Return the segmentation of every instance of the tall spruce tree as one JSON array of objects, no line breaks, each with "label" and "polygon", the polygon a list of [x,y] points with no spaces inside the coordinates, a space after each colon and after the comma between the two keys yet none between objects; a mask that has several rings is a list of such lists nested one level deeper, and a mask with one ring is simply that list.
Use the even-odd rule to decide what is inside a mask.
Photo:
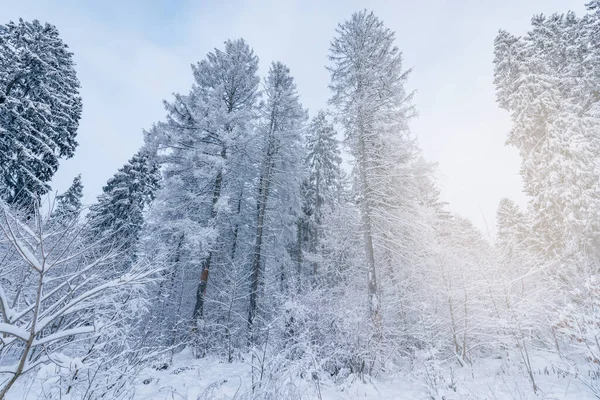
[{"label": "tall spruce tree", "polygon": [[69,222],[78,218],[83,207],[82,199],[83,197],[83,186],[81,178],[81,173],[74,178],[70,187],[62,194],[57,196],[56,201],[56,205],[53,217],[65,222]]},{"label": "tall spruce tree", "polygon": [[390,223],[396,224],[400,220],[397,213],[410,208],[401,203],[414,195],[405,191],[412,189],[411,172],[403,169],[414,159],[415,145],[408,137],[407,121],[413,111],[404,86],[409,71],[402,71],[402,55],[394,44],[395,36],[373,13],[366,10],[352,14],[351,19],[339,25],[336,31],[337,35],[331,43],[329,56],[331,79],[330,87],[334,93],[330,101],[336,108],[338,117],[345,129],[346,141],[354,158],[354,171],[361,213],[366,263],[369,313],[374,324],[380,328],[381,306],[377,277],[377,249],[392,248],[398,246]]},{"label": "tall spruce tree", "polygon": [[75,139],[82,108],[78,81],[72,56],[63,42],[55,26],[35,20],[31,22],[20,20],[0,26],[0,197],[10,204],[19,204],[26,208],[31,207],[33,200],[49,190],[48,183],[58,168],[59,158],[72,156],[77,145]]},{"label": "tall spruce tree", "polygon": [[[252,338],[254,338],[254,322],[258,310],[259,286],[263,278],[261,274],[265,269],[265,248],[268,244],[266,238],[274,238],[283,234],[286,226],[296,227],[296,223],[300,209],[300,194],[302,151],[302,132],[306,114],[301,105],[295,84],[288,68],[280,62],[273,62],[265,81],[265,99],[260,108],[262,119],[259,130],[260,140],[259,176],[256,198],[256,215],[254,245],[251,262],[248,323]],[[279,261],[279,270],[271,270],[270,278],[278,274],[280,284],[285,285],[289,282],[284,261]],[[298,235],[293,232],[277,240],[279,250],[296,241]]]},{"label": "tall spruce tree", "polygon": [[323,208],[326,204],[332,205],[340,194],[342,183],[341,158],[337,134],[331,122],[327,120],[327,115],[324,111],[320,110],[308,126],[306,140],[306,168],[308,169],[307,188],[308,211],[316,224],[321,224]]},{"label": "tall spruce tree", "polygon": [[[211,146],[207,151],[214,152],[213,177],[210,198],[209,224],[216,229],[216,235],[220,235],[224,226],[220,225],[218,220],[220,208],[224,209],[223,203],[236,202],[232,208],[239,211],[244,191],[244,181],[240,182],[235,174],[244,175],[244,170],[248,163],[244,155],[244,147],[250,136],[248,123],[254,119],[252,114],[258,94],[258,59],[243,39],[225,42],[225,51],[217,50],[208,54],[206,60],[201,61],[194,69],[196,85],[193,90],[198,98],[208,106],[204,135]],[[198,286],[193,315],[195,320],[202,319],[204,312],[204,302],[208,281],[209,271],[218,250],[214,243],[208,247],[201,264],[202,270]],[[238,239],[236,233],[231,239],[231,247],[235,248]],[[226,184],[234,193],[228,194],[223,190]]]},{"label": "tall spruce tree", "polygon": [[[304,161],[307,172],[307,177],[302,185],[302,215],[298,223],[298,233],[301,250],[316,255],[321,227],[326,209],[335,207],[341,200],[343,181],[341,166],[342,159],[336,132],[332,123],[328,121],[326,111],[320,110],[308,126],[306,132],[306,156]],[[312,261],[312,272],[315,278],[318,267],[317,263]]]},{"label": "tall spruce tree", "polygon": [[528,240],[528,232],[526,216],[513,201],[507,198],[502,198],[498,206],[496,222],[497,224],[497,245],[502,257],[511,258],[521,249],[524,249]]},{"label": "tall spruce tree", "polygon": [[[234,259],[240,255],[239,246],[246,246],[240,239],[240,232],[248,222],[250,190],[252,186],[255,169],[251,158],[253,131],[259,93],[258,58],[243,39],[225,41],[223,49],[217,49],[207,54],[206,58],[193,66],[194,83],[188,95],[176,94],[174,101],[166,102],[167,120],[158,124],[146,134],[146,145],[158,151],[157,159],[162,168],[163,181],[152,217],[151,229],[161,231],[158,237],[180,250],[175,258],[181,263],[187,259],[185,281],[195,283],[191,301],[183,306],[195,323],[204,319],[209,273],[217,263],[230,267]],[[191,295],[186,285],[184,296]]]},{"label": "tall spruce tree", "polygon": [[137,241],[144,222],[144,211],[154,198],[159,182],[160,177],[157,165],[149,161],[148,156],[139,151],[111,178],[103,188],[103,192],[98,198],[97,203],[91,206],[88,218],[87,238],[88,242],[99,242],[98,251],[107,251],[107,249],[118,249],[123,255],[123,263],[118,268],[126,268],[133,258]]}]

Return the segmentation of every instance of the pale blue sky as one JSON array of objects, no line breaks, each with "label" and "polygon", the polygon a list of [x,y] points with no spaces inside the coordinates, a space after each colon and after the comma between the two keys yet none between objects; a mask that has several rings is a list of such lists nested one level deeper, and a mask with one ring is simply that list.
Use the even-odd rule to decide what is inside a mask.
[{"label": "pale blue sky", "polygon": [[280,60],[288,65],[296,79],[303,103],[312,113],[326,105],[328,96],[327,50],[337,24],[361,8],[372,9],[397,36],[397,44],[404,54],[405,66],[414,68],[408,87],[417,91],[415,101],[420,116],[411,125],[428,160],[439,162],[439,181],[444,199],[450,203],[450,209],[471,219],[482,229],[493,223],[498,200],[505,195],[524,205],[517,150],[503,146],[510,124],[508,114],[496,106],[492,78],[493,40],[500,27],[519,35],[526,32],[533,14],[572,10],[582,14],[584,1],[562,0],[524,0],[484,1],[480,0],[382,1],[250,0],[226,1],[184,0],[164,1],[0,0],[0,24],[20,18],[37,19],[55,24],[75,55],[82,91],[84,110],[78,137],[80,145],[74,158],[62,162],[53,184],[54,190],[63,191],[77,173],[82,173],[86,203],[92,203],[106,181],[142,145],[142,129],[163,118],[162,99],[170,98],[172,92],[187,92],[192,82],[190,66],[228,38],[244,37],[260,58],[263,75],[271,60]]}]

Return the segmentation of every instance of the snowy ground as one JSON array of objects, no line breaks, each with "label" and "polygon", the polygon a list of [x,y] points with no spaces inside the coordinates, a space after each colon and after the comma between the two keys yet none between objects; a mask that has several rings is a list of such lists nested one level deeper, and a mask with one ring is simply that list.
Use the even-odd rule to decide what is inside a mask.
[{"label": "snowy ground", "polygon": [[[187,400],[208,399],[224,399],[250,398],[251,380],[251,367],[243,363],[225,363],[212,359],[194,359],[189,353],[185,351],[175,357],[173,366],[167,370],[159,371],[147,369],[139,379],[140,383],[137,387],[135,400],[150,400],[183,399]],[[287,387],[284,391],[295,399],[386,399],[407,398],[414,399],[427,398],[419,386],[404,379],[399,379],[383,383],[364,383],[355,377],[350,376],[341,383],[336,385],[332,380],[317,383],[312,381],[299,378],[293,382],[288,381],[284,383]]]},{"label": "snowy ground", "polygon": [[[413,400],[426,399],[446,400],[463,399],[518,400],[525,399],[554,399],[577,400],[597,399],[589,388],[577,378],[559,373],[552,365],[558,362],[550,355],[537,354],[534,358],[536,382],[540,388],[535,395],[525,371],[516,361],[495,359],[477,363],[473,367],[447,370],[432,383],[434,374],[423,371],[379,379],[362,379],[353,375],[337,381],[327,377],[320,377],[319,381],[300,377],[288,378],[282,375],[263,386],[272,396],[253,396],[251,389],[251,366],[241,362],[225,363],[213,358],[195,359],[189,351],[185,350],[175,356],[171,367],[162,371],[147,367],[137,379],[134,400],[220,400],[279,399],[284,400],[315,399],[326,400],[359,399],[364,400],[387,399]],[[46,398],[41,383],[48,380],[47,371],[42,370],[37,377],[32,376],[12,389],[6,400],[34,400]]]},{"label": "snowy ground", "polygon": [[[318,386],[314,381],[299,378],[293,382],[285,382],[287,388],[281,398],[334,400],[343,399],[407,399],[411,400],[426,399],[484,399],[511,400],[528,398],[583,400],[596,398],[587,387],[576,378],[560,376],[550,368],[546,370],[551,361],[538,354],[535,365],[540,367],[535,376],[537,383],[540,388],[537,395],[533,393],[530,382],[521,368],[515,362],[510,369],[500,360],[492,360],[476,365],[471,368],[460,368],[452,373],[448,371],[438,383],[437,393],[429,388],[425,374],[421,374],[422,378],[411,376],[397,376],[393,378],[366,382],[354,376],[350,376],[341,382],[336,383],[332,380],[321,380]],[[251,398],[249,394],[251,378],[249,365],[238,363],[226,364],[213,359],[194,359],[187,351],[175,357],[174,364],[171,368],[161,371],[147,369],[140,377],[135,396],[135,400],[165,400],[232,399]]]}]

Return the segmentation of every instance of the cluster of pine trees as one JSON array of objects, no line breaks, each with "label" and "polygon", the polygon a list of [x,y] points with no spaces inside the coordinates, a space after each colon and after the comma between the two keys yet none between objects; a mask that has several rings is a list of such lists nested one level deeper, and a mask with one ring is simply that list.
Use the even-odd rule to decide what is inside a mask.
[{"label": "cluster of pine trees", "polygon": [[[68,394],[81,398],[125,398],[138,371],[145,366],[168,367],[175,352],[189,346],[197,357],[216,356],[227,362],[243,359],[252,364],[254,398],[274,396],[269,390],[286,374],[318,379],[322,375],[342,378],[350,373],[375,376],[409,367],[429,380],[433,397],[449,364],[467,367],[483,357],[517,357],[537,391],[530,353],[544,349],[560,356],[560,367],[600,393],[600,346],[598,258],[600,254],[600,144],[598,137],[600,54],[600,2],[593,1],[583,18],[572,13],[533,17],[531,32],[519,38],[501,30],[495,42],[495,81],[499,105],[510,112],[514,124],[506,142],[518,148],[523,160],[521,171],[530,203],[524,212],[506,198],[499,203],[496,240],[484,237],[469,221],[446,211],[433,177],[435,166],[424,159],[408,124],[415,111],[405,85],[409,76],[392,32],[371,12],[361,10],[339,25],[329,49],[330,109],[318,111],[311,119],[303,107],[290,69],[275,61],[261,80],[257,56],[243,39],[229,40],[192,67],[194,82],[189,91],[164,102],[166,116],[144,132],[146,144],[107,182],[95,205],[82,205],[82,178],[76,175],[71,188],[51,201],[44,197],[61,158],[73,156],[82,104],[72,56],[52,25],[21,21],[0,26],[0,234],[0,348],[1,400],[22,375],[50,364],[55,370],[46,393],[57,398]],[[342,145],[349,158],[349,168],[342,168]]]},{"label": "cluster of pine trees", "polygon": [[[516,283],[511,306],[521,327],[528,325],[529,337],[535,346],[547,347],[553,341],[551,349],[559,354],[564,363],[563,368],[576,376],[583,371],[581,379],[598,395],[599,360],[598,277],[600,257],[600,162],[598,77],[600,73],[600,2],[594,0],[587,4],[588,13],[580,18],[572,12],[548,16],[538,15],[532,18],[532,28],[524,37],[516,37],[505,31],[500,31],[494,43],[494,80],[499,105],[510,113],[513,124],[506,143],[517,148],[522,159],[521,171],[525,192],[530,198],[525,212],[508,199],[500,201],[497,219],[498,228],[497,247],[499,260],[505,274]],[[552,337],[541,341],[539,332]],[[581,367],[582,359],[589,365]]]}]

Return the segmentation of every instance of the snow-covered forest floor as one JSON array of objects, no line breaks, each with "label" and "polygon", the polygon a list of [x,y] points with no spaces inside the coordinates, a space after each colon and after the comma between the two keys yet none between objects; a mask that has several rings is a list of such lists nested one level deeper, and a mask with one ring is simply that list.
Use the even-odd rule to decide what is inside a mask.
[{"label": "snow-covered forest floor", "polygon": [[[310,372],[291,376],[270,365],[268,359],[263,367],[263,383],[255,388],[255,396],[278,399],[360,400],[390,399],[409,400],[441,399],[450,400],[458,399],[499,400],[541,399],[579,400],[598,399],[584,381],[573,375],[564,372],[558,359],[553,354],[539,352],[532,357],[535,380],[539,390],[534,393],[526,371],[517,360],[507,356],[503,359],[483,359],[466,368],[446,368],[436,374],[422,366],[414,366],[414,370],[409,372],[399,372],[381,377],[359,376],[348,372],[335,377]],[[252,398],[252,356],[247,354],[247,362],[227,363],[213,357],[197,359],[188,348],[173,357],[172,364],[165,368],[148,367],[141,372],[135,382],[134,400],[236,400]],[[52,384],[53,376],[48,370],[43,370],[35,377],[15,388],[10,398],[26,400],[44,399],[45,387]],[[600,382],[595,382],[596,389],[600,389]],[[260,375],[260,367],[255,371]],[[66,400],[72,399],[65,395]]]},{"label": "snow-covered forest floor", "polygon": [[[324,400],[359,399],[371,400],[382,399],[416,400],[421,399],[495,399],[499,400],[530,399],[563,399],[578,400],[597,399],[586,385],[575,377],[562,373],[557,366],[554,355],[539,353],[534,358],[535,378],[540,390],[535,394],[523,368],[516,361],[496,359],[481,360],[466,368],[449,369],[434,378],[433,372],[421,367],[417,373],[400,372],[387,377],[362,377],[352,374],[337,378],[320,375],[316,380],[313,375],[293,378],[275,371],[266,371],[274,376],[267,378],[266,390],[279,393],[282,399],[320,399]],[[172,399],[201,400],[222,400],[251,398],[252,375],[250,363],[226,363],[212,359],[195,359],[188,350],[176,355],[172,366],[164,370],[146,369],[140,376],[137,385],[135,400],[168,400]]]}]

